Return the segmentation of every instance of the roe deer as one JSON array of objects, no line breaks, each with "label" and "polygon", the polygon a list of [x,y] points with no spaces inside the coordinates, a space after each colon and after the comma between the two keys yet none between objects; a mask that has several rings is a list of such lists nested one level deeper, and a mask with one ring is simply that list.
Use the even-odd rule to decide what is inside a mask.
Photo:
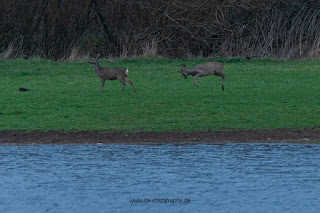
[{"label": "roe deer", "polygon": [[180,72],[187,80],[188,75],[192,75],[193,77],[193,82],[196,87],[198,87],[198,85],[196,81],[196,78],[213,74],[218,76],[222,78],[222,90],[224,90],[224,82],[226,75],[223,71],[224,64],[217,62],[208,62],[206,63],[200,64],[192,68],[187,69],[185,65],[183,64],[181,69],[182,70],[177,72]]},{"label": "roe deer", "polygon": [[100,55],[99,53],[96,57],[88,61],[88,63],[96,65],[95,66],[95,71],[97,74],[100,79],[101,77],[102,82],[101,87],[101,92],[103,92],[103,88],[104,86],[105,80],[119,80],[122,84],[123,86],[121,90],[122,92],[126,84],[125,82],[127,82],[131,84],[135,92],[136,92],[133,82],[128,79],[128,74],[129,70],[125,68],[121,67],[101,67],[99,64],[98,59]]}]

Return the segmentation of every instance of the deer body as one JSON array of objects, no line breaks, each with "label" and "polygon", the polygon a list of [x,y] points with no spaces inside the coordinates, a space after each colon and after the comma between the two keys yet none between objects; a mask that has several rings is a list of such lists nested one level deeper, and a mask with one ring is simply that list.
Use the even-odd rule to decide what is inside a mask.
[{"label": "deer body", "polygon": [[102,80],[101,87],[101,92],[103,92],[103,88],[106,80],[119,80],[122,84],[123,86],[121,90],[122,92],[126,84],[125,82],[127,82],[131,84],[135,92],[136,92],[133,82],[128,79],[128,74],[129,70],[125,68],[121,67],[101,67],[99,64],[98,59],[99,55],[97,55],[96,58],[94,58],[88,61],[88,63],[96,65],[95,66],[95,71],[98,77]]},{"label": "deer body", "polygon": [[200,77],[210,75],[216,75],[222,78],[222,90],[224,90],[224,82],[226,75],[223,71],[224,64],[217,62],[208,62],[206,63],[200,64],[192,68],[188,68],[188,70],[185,65],[182,65],[181,71],[179,71],[185,78],[186,80],[188,76],[191,75],[193,76],[193,82],[196,87],[198,87],[198,85],[196,79],[198,77]]}]

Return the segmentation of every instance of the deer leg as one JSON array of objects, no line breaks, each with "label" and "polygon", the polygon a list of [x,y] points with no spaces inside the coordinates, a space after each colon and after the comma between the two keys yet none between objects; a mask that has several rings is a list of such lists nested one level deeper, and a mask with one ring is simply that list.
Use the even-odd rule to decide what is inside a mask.
[{"label": "deer leg", "polygon": [[222,78],[222,89],[224,92],[224,83],[226,75],[223,73],[218,73],[214,74]]},{"label": "deer leg", "polygon": [[222,78],[222,89],[224,92],[224,86],[225,74]]},{"label": "deer leg", "polygon": [[132,81],[129,80],[128,77],[124,77],[124,80],[132,85],[133,88],[136,93],[136,90]]},{"label": "deer leg", "polygon": [[105,82],[105,81],[106,80],[102,79],[101,87],[101,91],[103,94],[103,89]]},{"label": "deer leg", "polygon": [[121,93],[125,87],[126,84],[125,83],[124,79],[119,79],[119,80],[122,84],[123,86],[121,90]]},{"label": "deer leg", "polygon": [[198,87],[198,85],[196,79],[198,77],[202,75],[200,74],[198,74],[193,77],[193,82],[196,87]]}]

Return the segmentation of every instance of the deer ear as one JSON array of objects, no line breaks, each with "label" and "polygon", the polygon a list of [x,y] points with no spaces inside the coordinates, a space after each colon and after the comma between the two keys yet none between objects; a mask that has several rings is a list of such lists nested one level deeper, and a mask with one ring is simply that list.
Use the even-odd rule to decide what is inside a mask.
[{"label": "deer ear", "polygon": [[100,56],[99,52],[96,56],[96,58],[97,60]]},{"label": "deer ear", "polygon": [[185,64],[182,64],[182,67],[180,68],[185,69],[186,68]]}]

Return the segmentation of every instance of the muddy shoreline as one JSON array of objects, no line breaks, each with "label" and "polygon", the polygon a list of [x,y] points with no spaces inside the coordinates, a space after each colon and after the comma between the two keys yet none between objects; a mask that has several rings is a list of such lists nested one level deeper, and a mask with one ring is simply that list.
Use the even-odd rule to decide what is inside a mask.
[{"label": "muddy shoreline", "polygon": [[243,143],[247,142],[254,143],[281,143],[285,142],[306,143],[320,143],[320,128],[291,129],[250,130],[236,130],[222,131],[200,132],[184,132],[180,131],[172,132],[138,132],[134,133],[120,132],[88,131],[77,131],[73,132],[55,131],[18,131],[12,130],[4,131],[0,131],[0,145],[16,145],[39,144],[158,144],[181,143],[229,143],[234,142]]}]

